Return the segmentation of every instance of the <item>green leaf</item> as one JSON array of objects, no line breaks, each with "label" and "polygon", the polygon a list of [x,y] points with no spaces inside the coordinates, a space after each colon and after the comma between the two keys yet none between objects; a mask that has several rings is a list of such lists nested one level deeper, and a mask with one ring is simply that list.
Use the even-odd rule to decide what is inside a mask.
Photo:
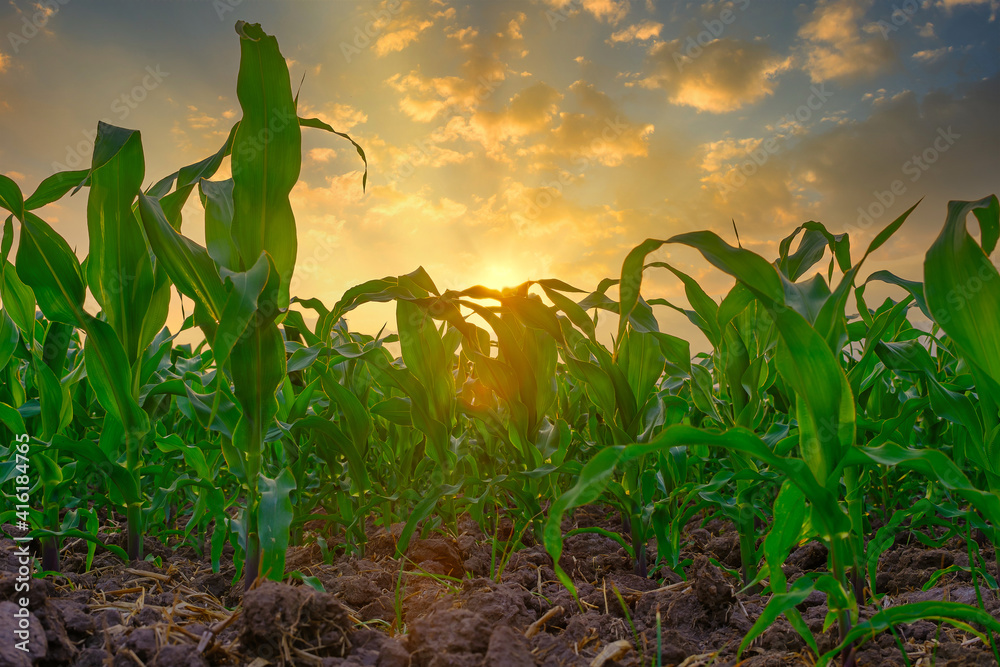
[{"label": "green leaf", "polygon": [[280,581],[284,579],[285,557],[288,546],[290,526],[294,517],[294,512],[290,494],[296,487],[295,479],[290,469],[285,468],[274,480],[261,474],[259,481],[259,489],[261,496],[258,518],[258,531],[261,547],[261,574],[275,581]]},{"label": "green leaf", "polygon": [[853,449],[845,460],[845,465],[869,465],[873,462],[885,465],[914,470],[928,479],[935,480],[962,497],[974,506],[983,516],[996,525],[1000,525],[1000,497],[992,493],[977,488],[947,454],[933,449],[924,449],[918,450],[905,448],[892,444],[886,444],[879,447],[859,447]]},{"label": "green leaf", "polygon": [[622,265],[620,283],[619,323],[616,341],[620,341],[623,337],[628,320],[639,299],[645,260],[647,255],[662,246],[666,242],[653,239],[648,239],[628,253]]},{"label": "green leaf", "polygon": [[991,632],[1000,632],[1000,622],[986,611],[961,603],[945,601],[925,601],[900,605],[881,610],[865,621],[852,628],[837,647],[820,656],[817,667],[826,667],[833,658],[850,645],[860,646],[867,640],[898,625],[913,623],[919,621],[944,622],[954,626],[966,633],[979,637],[986,644],[990,643],[986,636],[971,625],[973,623],[981,625]]},{"label": "green leaf", "polygon": [[427,311],[410,301],[399,299],[397,303],[396,318],[399,332],[401,352],[404,363],[427,392],[431,413],[435,419],[442,421],[450,421],[454,411],[455,396],[450,359],[433,319]]},{"label": "green leaf", "polygon": [[24,218],[24,204],[23,195],[20,189],[14,181],[6,175],[0,174],[0,206],[11,212],[19,219]]},{"label": "green leaf", "polygon": [[880,270],[872,273],[866,280],[864,284],[857,288],[857,291],[863,292],[865,288],[869,283],[877,281],[898,286],[904,289],[914,297],[916,303],[924,315],[929,319],[934,319],[926,303],[924,292],[925,292],[923,283],[904,279],[897,276],[891,272],[886,270]]},{"label": "green leaf", "polygon": [[267,255],[262,254],[251,268],[244,272],[231,274],[227,273],[225,279],[229,293],[222,311],[212,344],[212,349],[217,367],[224,367],[234,346],[256,317],[265,317],[258,309],[258,303],[269,279],[274,279],[271,274],[273,268]]},{"label": "green leaf", "polygon": [[156,257],[180,292],[192,299],[209,313],[210,317],[217,321],[224,308],[227,296],[215,262],[204,248],[174,230],[166,218],[158,200],[139,194],[139,210],[144,230]]},{"label": "green leaf", "polygon": [[[39,401],[41,410],[42,432],[39,437],[46,442],[66,427],[72,416],[72,406],[58,379],[48,366],[44,364],[36,357],[34,361],[34,366],[39,395]],[[71,408],[67,420],[66,407]]]},{"label": "green leaf", "polygon": [[0,295],[5,309],[13,321],[24,334],[25,340],[34,340],[35,313],[36,309],[35,297],[31,289],[20,280],[15,266],[6,260],[2,260],[3,264],[2,284],[0,284]]},{"label": "green leaf", "polygon": [[[815,589],[814,582],[807,577],[800,577],[788,591],[772,595],[764,610],[740,643],[737,653],[738,662],[743,652],[750,644],[773,624],[781,615],[796,611],[795,607],[806,599]],[[815,652],[819,653],[814,637],[803,624],[806,633],[803,638]]]},{"label": "green leaf", "polygon": [[[143,339],[143,322],[149,310],[154,288],[153,264],[139,223],[131,206],[140,192],[144,173],[144,156],[139,132],[116,127],[100,122],[95,147],[93,164],[100,165],[92,170],[87,212],[90,252],[87,263],[87,283],[124,348],[129,364],[133,364],[152,339]],[[154,336],[162,325],[162,320],[152,327]]]},{"label": "green leaf", "polygon": [[113,329],[105,322],[90,318],[86,325],[85,358],[88,379],[101,406],[124,427],[127,440],[132,442],[141,438],[149,429],[149,420],[132,393],[132,378],[131,367],[124,350]]},{"label": "green leaf", "polygon": [[204,451],[197,446],[185,444],[177,434],[172,434],[164,438],[157,438],[156,442],[156,446],[159,450],[168,452],[175,451],[180,451],[185,460],[185,463],[192,468],[199,478],[203,480],[212,480],[214,476],[206,459]]},{"label": "green leaf", "polygon": [[805,493],[790,480],[785,480],[773,506],[773,514],[781,519],[775,521],[764,542],[764,555],[771,574],[771,590],[775,593],[784,593],[786,588],[786,579],[781,568],[792,549],[799,540],[806,517]]},{"label": "green leaf", "polygon": [[139,503],[142,497],[134,476],[125,468],[111,460],[99,447],[89,440],[76,440],[63,436],[56,436],[52,441],[52,447],[58,450],[67,452],[73,455],[75,459],[88,462],[104,475],[106,475],[117,488],[127,504]]},{"label": "green leaf", "polygon": [[90,169],[58,172],[44,179],[25,202],[25,210],[35,210],[60,199],[71,189],[82,187],[89,182]]},{"label": "green leaf", "polygon": [[326,590],[320,579],[314,576],[308,576],[297,570],[290,573],[288,576],[303,582],[305,584],[317,592],[326,593]]},{"label": "green leaf", "polygon": [[242,408],[242,415],[234,437],[234,443],[239,450],[247,455],[247,478],[252,483],[260,469],[260,452],[266,430],[277,412],[275,394],[285,377],[285,360],[284,343],[277,326],[272,322],[252,323],[248,329],[247,334],[234,345],[231,355],[231,365],[235,397]]},{"label": "green leaf", "polygon": [[[323,388],[327,395],[342,411],[346,429],[359,453],[363,456],[372,428],[372,419],[365,408],[355,395],[345,387],[339,383],[329,370],[319,370]],[[361,464],[362,472],[365,467]]]},{"label": "green leaf", "polygon": [[396,557],[400,558],[406,553],[410,541],[419,523],[428,517],[433,511],[443,496],[457,493],[461,489],[461,484],[448,486],[440,485],[429,490],[413,509],[406,522],[396,545]]},{"label": "green leaf", "polygon": [[565,360],[567,368],[571,375],[585,383],[587,393],[592,403],[597,406],[606,419],[612,419],[616,411],[615,394],[615,388],[611,379],[601,367],[588,361],[582,361],[568,356]]},{"label": "green leaf", "polygon": [[348,437],[335,423],[315,415],[304,417],[293,424],[291,429],[293,434],[298,435],[311,432],[316,432],[332,441],[335,451],[326,453],[343,455],[347,460],[351,478],[357,485],[359,491],[366,491],[370,488],[370,484],[365,463],[364,450],[358,447],[353,439]]},{"label": "green leaf", "polygon": [[200,198],[205,211],[205,234],[207,251],[217,264],[232,271],[239,271],[239,256],[232,237],[233,203],[233,179],[215,182],[203,179],[199,181]]},{"label": "green leaf", "polygon": [[238,21],[235,29],[240,36],[241,56],[237,87],[237,95],[244,115],[236,132],[232,151],[233,195],[234,211],[232,225],[233,240],[242,260],[242,269],[251,266],[264,251],[270,255],[280,277],[279,307],[288,307],[289,287],[297,250],[296,229],[289,194],[298,179],[301,160],[301,134],[286,63],[275,38],[264,33],[259,25]]},{"label": "green leaf", "polygon": [[10,430],[13,434],[18,435],[26,433],[26,429],[22,415],[18,410],[5,403],[0,402],[0,422]]},{"label": "green leaf", "polygon": [[0,311],[0,371],[3,371],[13,354],[17,346],[17,343],[20,337],[17,328],[14,323],[8,315],[5,308]]},{"label": "green leaf", "polygon": [[[780,254],[779,269],[791,282],[795,282],[824,256],[828,243],[827,239],[821,231],[800,226],[789,236],[782,240],[779,247]],[[789,254],[791,243],[800,230],[805,230],[802,238],[795,253]]]},{"label": "green leaf", "polygon": [[656,262],[649,264],[646,268],[655,267],[668,269],[684,283],[685,293],[689,303],[705,324],[702,330],[714,347],[719,347],[721,340],[722,332],[718,323],[719,307],[708,295],[695,279],[664,262]]},{"label": "green leaf", "polygon": [[364,170],[362,182],[363,188],[363,192],[366,188],[368,173],[368,165],[366,156],[364,151],[358,143],[345,133],[334,130],[330,125],[316,118],[306,119],[300,117],[299,122],[300,126],[326,130],[346,139],[352,144],[363,161],[364,165]]},{"label": "green leaf", "polygon": [[[993,245],[1000,229],[1000,203],[995,195],[974,202],[956,201],[949,202],[947,219],[940,234],[926,254],[924,265],[926,302],[935,320],[955,342],[969,362],[982,370],[995,383],[1000,383],[1000,274],[990,260],[986,245]],[[968,233],[966,219],[970,211],[977,216],[984,241],[983,247]],[[979,391],[989,390],[985,385]]]},{"label": "green leaf", "polygon": [[761,299],[771,303],[784,304],[784,287],[780,275],[773,265],[754,253],[743,249],[730,246],[714,233],[705,231],[682,234],[672,237],[668,242],[686,245],[698,249],[709,262],[726,273],[737,278]]},{"label": "green leaf", "polygon": [[42,351],[42,360],[52,370],[56,377],[62,377],[64,365],[67,360],[67,354],[74,328],[69,325],[58,322],[50,322],[45,333]]},{"label": "green leaf", "polygon": [[68,243],[46,223],[28,211],[22,223],[20,243],[17,253],[17,273],[23,282],[31,287],[42,311],[48,319],[79,326],[84,318],[85,287],[79,263]]},{"label": "green leaf", "polygon": [[622,368],[636,402],[637,413],[641,415],[646,404],[652,396],[665,366],[665,359],[655,333],[644,333],[631,329],[620,343],[618,365]]},{"label": "green leaf", "polygon": [[875,536],[866,544],[866,562],[870,588],[873,596],[879,598],[883,596],[877,596],[876,585],[877,566],[880,556],[891,547],[904,520],[910,519],[912,527],[920,517],[935,508],[926,498],[922,498],[912,505],[895,511],[888,523],[878,529]]},{"label": "green leaf", "polygon": [[[168,196],[175,197],[169,208],[179,211],[183,206],[190,191],[201,179],[209,179],[217,172],[225,157],[230,156],[236,132],[240,123],[236,122],[231,129],[225,143],[216,153],[205,158],[196,163],[190,164],[163,178],[147,190],[146,194],[150,197],[160,199]],[[173,192],[169,193],[176,180],[177,189]],[[179,229],[179,225],[175,225],[175,229]]]}]

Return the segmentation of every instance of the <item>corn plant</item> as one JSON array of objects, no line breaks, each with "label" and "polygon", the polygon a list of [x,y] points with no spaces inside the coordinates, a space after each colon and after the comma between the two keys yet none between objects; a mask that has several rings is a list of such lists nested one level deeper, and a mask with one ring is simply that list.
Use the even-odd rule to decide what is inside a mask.
[{"label": "corn plant", "polygon": [[[230,388],[241,410],[230,444],[222,446],[226,461],[248,496],[241,523],[241,544],[246,554],[246,588],[260,575],[281,579],[292,511],[290,496],[295,480],[287,468],[273,479],[261,474],[264,442],[278,408],[276,394],[286,374],[285,344],[277,323],[289,303],[289,286],[296,254],[295,220],[287,197],[298,178],[301,159],[300,125],[334,130],[318,119],[299,119],[286,65],[275,40],[254,24],[238,23],[242,57],[236,89],[244,117],[235,125],[226,144],[216,155],[162,180],[149,193],[139,195],[139,214],[152,251],[177,289],[195,302],[194,318],[211,345],[217,370],[216,401]],[[196,184],[210,205],[206,207],[206,247],[200,246],[178,232],[170,219]],[[232,156],[232,182],[213,183],[206,180],[226,155]]]},{"label": "corn plant", "polygon": [[[15,184],[5,177],[4,205],[22,225],[17,255],[17,274],[32,291],[39,307],[49,320],[80,329],[86,334],[85,355],[88,379],[101,405],[107,412],[102,436],[112,452],[124,441],[126,471],[132,478],[125,497],[129,529],[128,551],[131,558],[140,558],[142,551],[141,501],[138,474],[140,451],[150,427],[148,416],[138,404],[137,361],[166,319],[168,294],[164,283],[157,287],[151,260],[131,208],[143,176],[142,148],[138,132],[124,130],[100,123],[91,170],[81,172],[61,172],[43,181],[34,195],[24,200]],[[30,211],[62,196],[73,186],[89,186],[88,217],[91,245],[86,276],[69,245],[46,222]],[[87,286],[102,307],[102,319],[85,312],[84,301]],[[75,453],[84,458],[102,460],[92,444],[82,442]],[[55,433],[49,427],[42,433],[51,437]]]}]

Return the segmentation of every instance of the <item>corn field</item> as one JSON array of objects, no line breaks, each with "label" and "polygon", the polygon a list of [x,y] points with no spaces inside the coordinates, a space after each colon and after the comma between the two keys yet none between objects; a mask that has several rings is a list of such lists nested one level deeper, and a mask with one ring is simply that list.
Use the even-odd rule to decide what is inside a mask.
[{"label": "corn field", "polygon": [[[527,581],[537,620],[562,603],[529,637],[567,627],[565,619],[598,607],[623,623],[619,642],[601,638],[577,650],[587,664],[751,664],[769,629],[787,628],[803,664],[865,664],[862,651],[885,638],[900,664],[917,664],[909,628],[928,621],[1000,661],[995,637],[1000,543],[1000,275],[991,260],[1000,234],[998,197],[950,202],[918,283],[875,269],[883,245],[904,228],[912,207],[859,249],[847,234],[813,221],[787,231],[777,257],[765,258],[705,230],[645,241],[627,253],[619,274],[589,292],[552,277],[505,289],[440,290],[426,270],[364,281],[342,294],[303,299],[289,290],[299,248],[289,194],[299,178],[303,132],[334,133],[365,161],[364,148],[320,118],[302,118],[278,41],[256,25],[239,22],[241,117],[218,152],[148,184],[141,133],[101,122],[89,168],[53,174],[30,194],[0,175],[0,205],[9,213],[3,226],[0,334],[0,520],[8,545],[29,545],[35,576],[62,585],[96,566],[165,567],[157,545],[186,552],[226,578],[236,597],[217,612],[231,619],[251,595],[281,581],[300,594],[322,596],[329,587],[291,557],[309,547],[327,565],[372,554],[374,535],[392,538],[387,558],[397,563],[386,619],[344,619],[344,638],[364,626],[413,642],[415,622],[403,614],[404,580],[414,587],[413,545],[478,526],[489,554],[480,576],[498,586],[525,548],[539,558]],[[639,598],[581,576],[566,546],[587,539],[626,562],[619,571],[649,582],[652,594],[691,596],[695,570],[714,573],[729,588],[726,618],[742,613],[738,641],[690,649],[700,660],[671,660],[665,648],[667,605],[655,609],[656,626],[638,624]],[[247,640],[226,643],[224,626],[207,622],[184,643],[207,664],[347,664],[348,644],[290,639],[267,654]],[[933,567],[924,591],[947,581],[967,582],[972,600],[931,597],[902,603],[886,592],[879,561],[904,538],[923,550],[959,543],[968,558]],[[87,198],[88,250],[84,260],[36,210],[75,192]],[[691,248],[735,283],[720,301],[676,266],[648,258],[663,246]],[[731,559],[692,557],[692,531],[712,521],[725,526],[735,545]],[[710,341],[710,352],[693,354],[691,343],[659,328],[654,305],[682,313]],[[349,330],[346,317],[375,301],[395,305],[395,326],[374,335]],[[680,280],[687,303],[673,303],[643,287],[653,272]],[[467,571],[423,569],[422,576],[454,593],[476,577]],[[789,556],[810,543],[824,554],[816,567],[788,578]],[[190,307],[179,331],[165,327],[174,292]],[[891,284],[898,298],[869,304],[865,290],[872,283]],[[181,211],[192,196],[204,204],[204,220],[182,219]],[[825,609],[820,628],[803,616],[817,596]],[[611,519],[582,525],[574,517],[597,507]],[[920,312],[933,326],[916,328],[909,315]],[[598,336],[598,323],[612,324],[611,341]],[[202,342],[178,344],[177,336],[194,332]],[[229,159],[232,178],[212,180]]]}]

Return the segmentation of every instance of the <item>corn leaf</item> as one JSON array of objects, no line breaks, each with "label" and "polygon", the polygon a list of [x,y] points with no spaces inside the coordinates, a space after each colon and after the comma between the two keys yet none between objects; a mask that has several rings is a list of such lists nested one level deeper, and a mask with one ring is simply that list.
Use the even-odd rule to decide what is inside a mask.
[{"label": "corn leaf", "polygon": [[291,471],[286,468],[274,479],[261,475],[259,479],[259,489],[261,496],[259,512],[259,532],[261,548],[261,574],[275,581],[280,581],[284,578],[285,556],[288,545],[290,528],[294,515],[290,493],[296,489],[295,479]]},{"label": "corn leaf", "polygon": [[83,308],[85,293],[85,287],[79,263],[71,248],[49,225],[29,211],[22,222],[21,236],[17,254],[17,274],[32,289],[42,311],[48,319],[79,326],[84,318]]},{"label": "corn leaf", "polygon": [[177,232],[166,219],[157,199],[139,194],[139,210],[144,229],[154,253],[179,291],[190,298],[207,311],[208,315],[217,321],[224,308],[227,295],[215,263],[204,248]]},{"label": "corn leaf", "polygon": [[144,319],[152,313],[159,321],[152,327],[154,336],[165,320],[166,311],[149,310],[154,288],[153,265],[138,221],[132,210],[132,204],[140,192],[144,171],[144,159],[139,132],[116,127],[100,122],[94,152],[94,164],[99,166],[92,170],[87,212],[90,248],[87,264],[87,283],[124,348],[130,366],[153,339],[142,339]]},{"label": "corn leaf", "polygon": [[[926,254],[924,266],[926,303],[937,322],[955,342],[968,361],[983,372],[993,383],[978,387],[982,393],[1000,386],[1000,274],[990,260],[1000,229],[1000,203],[995,195],[973,202],[955,201],[949,202],[947,219],[940,234]],[[969,234],[965,220],[970,212],[976,215],[982,234],[982,246]],[[992,391],[995,401],[1000,401],[1000,396]]]},{"label": "corn leaf", "polygon": [[232,225],[233,240],[242,260],[242,268],[248,269],[265,250],[272,259],[280,277],[279,306],[286,307],[289,302],[289,286],[297,250],[296,227],[288,195],[298,179],[301,160],[301,136],[286,63],[275,38],[264,33],[258,25],[239,21],[235,27],[240,36],[241,58],[236,92],[244,115],[235,134],[232,152],[233,194],[234,211]]}]

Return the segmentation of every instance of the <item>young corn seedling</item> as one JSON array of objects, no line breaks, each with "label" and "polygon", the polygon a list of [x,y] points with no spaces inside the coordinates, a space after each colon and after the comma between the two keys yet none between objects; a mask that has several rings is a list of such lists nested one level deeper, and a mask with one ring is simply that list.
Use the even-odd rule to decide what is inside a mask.
[{"label": "young corn seedling", "polygon": [[[256,25],[239,22],[235,28],[240,37],[241,59],[237,93],[244,116],[230,133],[230,138],[217,154],[161,181],[139,199],[139,214],[154,254],[178,290],[195,302],[194,318],[211,345],[217,369],[216,401],[230,390],[222,384],[232,382],[232,393],[241,410],[230,444],[222,446],[229,469],[239,479],[248,500],[239,525],[246,558],[245,583],[247,589],[261,574],[280,581],[284,573],[284,555],[293,514],[290,497],[295,479],[287,468],[272,479],[263,474],[264,442],[278,408],[276,394],[286,374],[285,344],[277,325],[289,303],[289,286],[296,255],[295,222],[288,196],[298,177],[301,159],[300,124],[334,131],[320,120],[298,118],[286,64],[275,40]],[[197,183],[210,205],[206,207],[206,249],[178,232],[170,218]],[[226,155],[232,155],[232,181],[210,185],[201,178],[212,174]]]},{"label": "young corn seedling", "polygon": [[[144,351],[165,322],[168,296],[165,280],[156,281],[150,256],[131,208],[144,174],[140,134],[100,123],[91,169],[80,172],[60,172],[42,182],[35,194],[24,201],[17,186],[4,176],[0,181],[4,194],[2,203],[22,224],[17,256],[17,274],[32,291],[47,319],[80,329],[86,334],[85,351],[87,374],[98,400],[107,413],[102,436],[107,451],[117,450],[119,441],[125,444],[125,470],[131,479],[125,492],[129,558],[142,558],[142,503],[139,478],[140,456],[151,422],[138,403],[138,364]],[[66,241],[31,210],[62,197],[71,188],[89,186],[88,213],[90,244],[86,275]],[[70,448],[76,455],[105,465],[116,466],[86,440]],[[92,316],[83,308],[87,287],[102,307],[103,320]],[[4,249],[10,249],[9,222],[5,227]]]}]

